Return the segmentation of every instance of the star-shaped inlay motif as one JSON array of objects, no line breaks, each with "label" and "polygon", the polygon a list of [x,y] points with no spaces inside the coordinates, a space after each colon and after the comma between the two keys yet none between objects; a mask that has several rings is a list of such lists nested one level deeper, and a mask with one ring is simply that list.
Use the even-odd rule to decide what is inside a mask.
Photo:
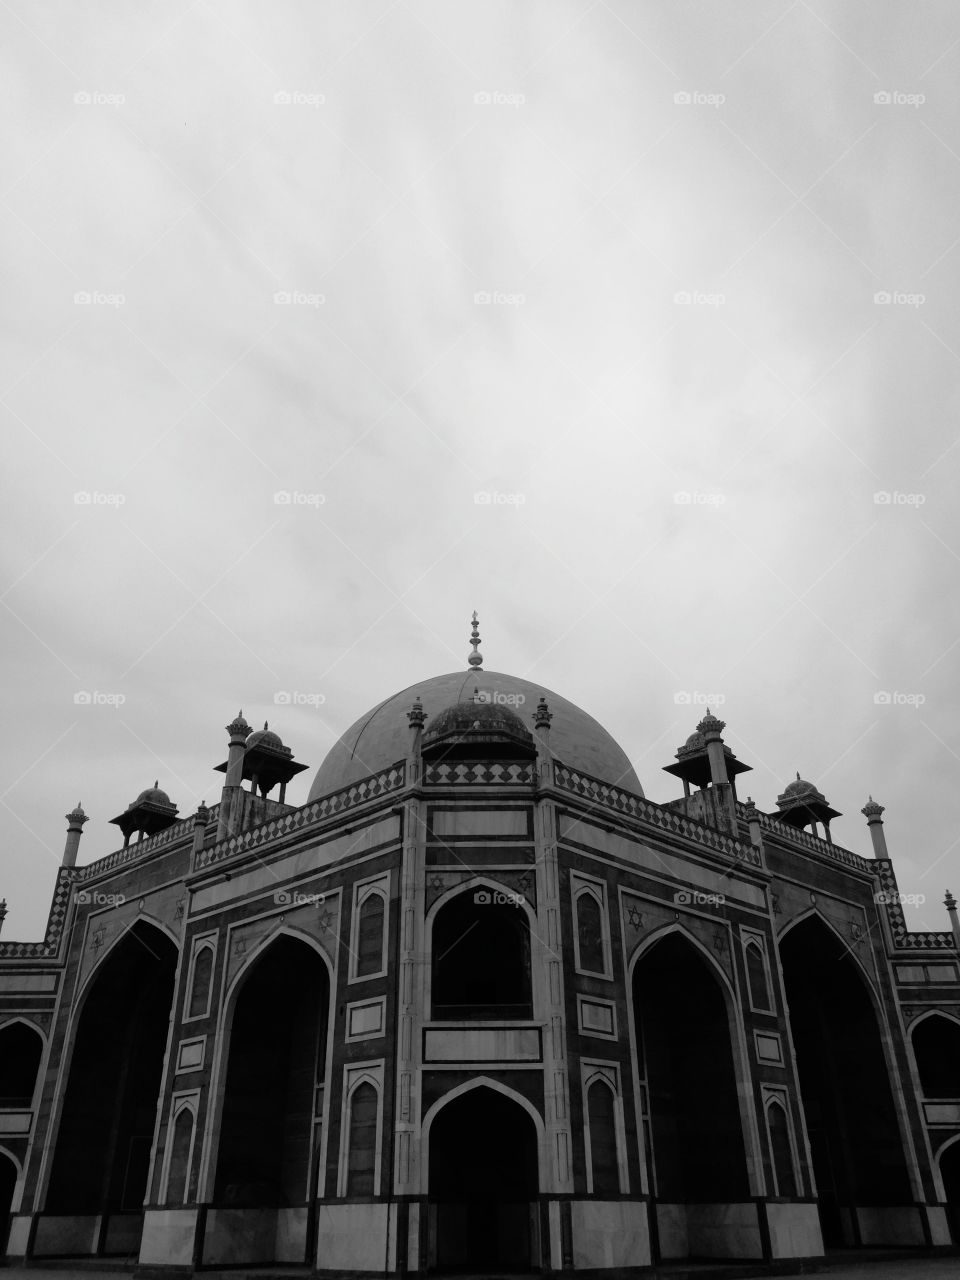
[{"label": "star-shaped inlay motif", "polygon": [[175,911],[175,918],[178,922],[183,919],[185,906],[185,898],[179,898],[176,904]]},{"label": "star-shaped inlay motif", "polygon": [[91,945],[95,955],[104,943],[106,930],[103,925],[99,925],[93,933]]},{"label": "star-shaped inlay motif", "polygon": [[629,908],[627,914],[628,922],[632,928],[638,930],[642,927],[644,918],[643,913],[636,907],[634,906]]}]

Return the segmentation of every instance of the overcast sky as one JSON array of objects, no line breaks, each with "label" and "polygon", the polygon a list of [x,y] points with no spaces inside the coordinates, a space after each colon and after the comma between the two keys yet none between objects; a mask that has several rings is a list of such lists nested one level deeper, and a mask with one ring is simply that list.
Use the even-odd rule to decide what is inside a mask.
[{"label": "overcast sky", "polygon": [[676,783],[661,772],[715,695],[731,747],[754,769],[741,786],[767,811],[798,769],[841,811],[834,839],[869,854],[862,804],[879,799],[902,892],[927,895],[907,916],[914,928],[946,929],[943,890],[960,891],[956,674],[960,649],[958,480],[960,383],[960,12],[954,0],[688,2],[395,0],[88,3],[6,0],[2,8],[2,320],[0,407],[5,445],[0,580],[4,707],[0,893],[10,904],[3,940],[42,938],[69,810],[80,799],[89,815],[79,861],[107,855],[120,841],[109,821],[156,778],[186,815],[218,799],[229,719],[267,720],[310,768],[287,797],[300,804],[327,749],[359,714],[403,685],[466,665],[471,610],[479,610],[486,665],[551,687],[595,715],[625,747],[650,798],[673,799]]}]

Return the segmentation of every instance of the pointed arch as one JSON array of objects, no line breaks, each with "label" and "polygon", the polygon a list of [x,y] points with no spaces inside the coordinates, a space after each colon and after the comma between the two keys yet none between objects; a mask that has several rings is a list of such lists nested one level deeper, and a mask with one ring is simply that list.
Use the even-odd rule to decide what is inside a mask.
[{"label": "pointed arch", "polygon": [[628,1190],[628,1173],[625,1156],[625,1135],[623,1131],[622,1100],[619,1085],[619,1071],[616,1079],[611,1078],[611,1070],[618,1070],[610,1065],[584,1064],[582,1083],[584,1148],[587,1191],[589,1195],[618,1195]]},{"label": "pointed arch", "polygon": [[[911,1036],[916,1027],[931,1018],[942,1018],[955,1024],[960,1028],[960,1017],[948,1011],[934,1008],[926,1011],[911,1020],[908,1026],[908,1031]],[[951,1138],[951,1142],[957,1140]]]},{"label": "pointed arch", "polygon": [[46,1038],[35,1024],[20,1016],[15,1016],[0,1024],[0,1107],[32,1109],[41,1079],[41,1070],[48,1047]]},{"label": "pointed arch", "polygon": [[[540,1254],[534,1222],[545,1164],[542,1116],[520,1093],[489,1077],[479,1076],[450,1090],[429,1108],[424,1118],[421,1174],[427,1197],[429,1267],[442,1271],[454,1267],[516,1271],[539,1267]],[[463,1158],[465,1147],[471,1153],[468,1161]]]},{"label": "pointed arch", "polygon": [[[894,1055],[888,1018],[861,958],[823,913],[815,909],[806,911],[780,933],[778,951],[814,1183],[817,1188],[822,1234],[828,1248],[854,1245],[849,1222],[856,1207],[904,1205],[922,1198],[916,1153],[899,1083],[901,1070]],[[893,1234],[885,1242],[880,1226],[872,1243],[894,1243]]]},{"label": "pointed arch", "polygon": [[142,1212],[151,1163],[162,1074],[170,1036],[172,1003],[179,956],[178,941],[152,917],[141,914],[119,934],[87,976],[71,1011],[54,1108],[49,1163],[44,1169],[46,1211],[58,1213]]},{"label": "pointed arch", "polygon": [[335,981],[335,967],[330,957],[318,939],[305,931],[285,923],[277,924],[259,941],[251,952],[246,955],[241,965],[229,981],[223,997],[221,1015],[221,1032],[230,1006],[235,1003],[238,989],[250,971],[267,949],[281,937],[288,936],[309,946],[318,954],[326,966],[328,979],[332,985]]},{"label": "pointed arch", "polygon": [[421,1193],[427,1194],[429,1178],[429,1140],[431,1127],[436,1117],[448,1103],[478,1088],[484,1087],[501,1094],[517,1104],[530,1115],[536,1128],[538,1140],[538,1170],[541,1188],[544,1184],[546,1166],[544,1156],[545,1129],[543,1118],[534,1105],[521,1094],[503,1083],[485,1075],[480,1075],[456,1086],[432,1103],[424,1115],[421,1126]]},{"label": "pointed arch", "polygon": [[934,1161],[938,1168],[942,1157],[948,1150],[960,1143],[960,1133],[953,1135],[940,1145],[934,1153]]},{"label": "pointed arch", "polygon": [[220,1013],[217,1052],[212,1072],[214,1105],[209,1109],[204,1142],[205,1151],[199,1195],[217,1205],[255,1214],[266,1208],[286,1208],[306,1205],[323,1156],[317,1139],[326,1140],[329,1068],[333,1037],[333,969],[328,954],[315,937],[285,923],[269,930],[235,973],[225,992]]},{"label": "pointed arch", "polygon": [[171,943],[179,954],[180,939],[168,926],[150,913],[140,912],[137,917],[125,925],[118,936],[108,943],[102,954],[97,957],[92,967],[83,978],[74,1000],[74,1012],[80,1009],[97,974],[102,971],[105,964],[118,947],[142,924],[157,930],[167,941]]},{"label": "pointed arch", "polygon": [[[324,1031],[326,1045],[324,1067],[324,1080],[329,1084],[332,1056],[335,1009],[332,994],[336,989],[337,967],[316,937],[287,923],[277,922],[258,942],[227,983],[225,962],[216,1030],[214,1055],[211,1067],[211,1105],[207,1106],[203,1128],[198,1181],[198,1196],[207,1202],[211,1201],[222,1124],[227,1065],[234,1012],[242,986],[259,960],[279,938],[288,937],[306,944],[319,956],[325,967],[328,985],[328,1014]],[[325,1168],[327,1139],[329,1130],[329,1089],[325,1088],[320,1163],[321,1171]],[[229,934],[227,948],[229,954]]]},{"label": "pointed arch", "polygon": [[960,1020],[948,1016],[937,1010],[931,1010],[911,1024],[908,1033],[922,1095],[926,1098],[952,1099],[960,1097]]},{"label": "pointed arch", "polygon": [[[494,1021],[530,1019],[539,1005],[539,968],[531,962],[531,938],[537,936],[537,915],[528,900],[488,874],[474,875],[440,895],[425,918],[425,950],[431,961],[426,967],[424,987],[425,1004],[432,1018],[441,1020]],[[468,917],[476,908],[476,920],[466,929],[458,928],[453,942],[437,936],[450,926],[451,913]],[[511,902],[479,901],[483,894],[489,899],[494,895],[507,896]],[[439,967],[456,945],[460,950],[441,972]]]},{"label": "pointed arch", "polygon": [[628,1014],[642,1161],[649,1194],[665,1204],[721,1202],[766,1193],[759,1125],[739,994],[716,958],[682,921],[674,921],[649,934],[633,951],[627,965],[629,988]]},{"label": "pointed arch", "polygon": [[785,924],[777,933],[775,939],[778,949],[791,932],[797,927],[814,918],[830,932],[845,952],[856,964],[868,986],[876,1011],[879,1013],[881,1007],[874,977],[862,959],[857,948],[851,947],[849,941],[845,939],[835,924],[816,906],[811,906]]},{"label": "pointed arch", "polygon": [[716,958],[704,944],[681,922],[672,922],[658,929],[639,942],[629,958],[627,968],[627,979],[628,987],[632,984],[634,971],[637,963],[644,956],[658,943],[672,934],[678,934],[698,952],[722,986],[730,1009],[734,1011],[739,1007],[738,995],[732,981]]},{"label": "pointed arch", "polygon": [[[425,917],[425,936],[428,948],[431,941],[432,924],[441,908],[457,897],[473,889],[484,888],[500,893],[511,895],[516,894],[515,890],[489,873],[489,872],[474,875],[445,891],[433,902]],[[525,912],[531,928],[535,928],[537,924],[536,912],[526,897],[522,895],[523,900],[518,907]]]},{"label": "pointed arch", "polygon": [[49,1042],[49,1036],[40,1025],[21,1014],[17,1013],[11,1015],[4,1020],[0,1021],[0,1034],[9,1027],[17,1023],[21,1023],[37,1034],[40,1038],[45,1050]]}]

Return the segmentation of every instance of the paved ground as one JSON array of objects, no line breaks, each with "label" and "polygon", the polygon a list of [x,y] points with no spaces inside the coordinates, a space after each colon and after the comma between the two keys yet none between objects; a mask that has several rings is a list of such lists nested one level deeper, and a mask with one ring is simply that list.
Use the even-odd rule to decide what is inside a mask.
[{"label": "paved ground", "polygon": [[[960,1257],[919,1258],[879,1261],[862,1261],[858,1263],[834,1265],[821,1274],[833,1280],[960,1280]],[[133,1271],[89,1271],[85,1269],[72,1272],[66,1269],[43,1269],[31,1267],[27,1269],[15,1268],[0,1268],[0,1280],[66,1280],[67,1276],[75,1275],[85,1280],[123,1280],[134,1275]],[[241,1268],[233,1274],[240,1280],[247,1274],[256,1275],[255,1269],[248,1272]],[[705,1275],[709,1275],[709,1269],[705,1269]]]},{"label": "paved ground", "polygon": [[958,1280],[960,1276],[960,1257],[942,1257],[938,1258],[914,1259],[864,1263],[857,1265],[843,1265],[837,1268],[831,1267],[828,1273],[832,1280]]}]

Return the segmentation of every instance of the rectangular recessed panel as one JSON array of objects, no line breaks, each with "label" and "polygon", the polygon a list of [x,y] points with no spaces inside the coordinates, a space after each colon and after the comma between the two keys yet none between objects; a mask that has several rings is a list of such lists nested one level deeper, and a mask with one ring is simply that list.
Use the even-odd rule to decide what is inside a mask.
[{"label": "rectangular recessed panel", "polygon": [[597,1035],[612,1038],[616,1037],[615,1009],[612,1003],[590,1000],[578,995],[578,1010],[581,1033]]},{"label": "rectangular recessed panel", "polygon": [[177,1070],[186,1070],[197,1069],[202,1066],[204,1058],[204,1040],[196,1040],[180,1043],[177,1064]]},{"label": "rectangular recessed panel", "polygon": [[348,1008],[348,1036],[354,1037],[380,1034],[383,1029],[384,1003],[381,999],[373,1002],[352,1004]]},{"label": "rectangular recessed panel", "polygon": [[52,992],[57,989],[58,979],[58,974],[25,974],[9,973],[0,975],[0,992]]},{"label": "rectangular recessed panel", "polygon": [[778,1064],[782,1063],[782,1050],[779,1036],[761,1033],[756,1033],[755,1038],[758,1058],[762,1061]]},{"label": "rectangular recessed panel", "polygon": [[926,1103],[924,1107],[927,1124],[948,1124],[955,1125],[960,1124],[960,1103],[956,1102]]},{"label": "rectangular recessed panel", "polygon": [[957,969],[955,965],[951,964],[931,964],[926,966],[926,977],[929,982],[938,983],[952,983],[958,981]]},{"label": "rectangular recessed panel", "polygon": [[430,827],[433,835],[440,837],[465,836],[514,836],[525,839],[528,835],[527,811],[523,809],[511,809],[457,810],[435,809],[431,812]]},{"label": "rectangular recessed panel", "polygon": [[424,1035],[424,1060],[430,1062],[468,1062],[493,1061],[512,1062],[541,1060],[540,1031],[535,1027],[477,1027],[468,1028],[426,1029]]},{"label": "rectangular recessed panel", "polygon": [[32,1112],[28,1111],[13,1112],[13,1111],[0,1112],[0,1135],[19,1135],[28,1134],[31,1128]]}]

